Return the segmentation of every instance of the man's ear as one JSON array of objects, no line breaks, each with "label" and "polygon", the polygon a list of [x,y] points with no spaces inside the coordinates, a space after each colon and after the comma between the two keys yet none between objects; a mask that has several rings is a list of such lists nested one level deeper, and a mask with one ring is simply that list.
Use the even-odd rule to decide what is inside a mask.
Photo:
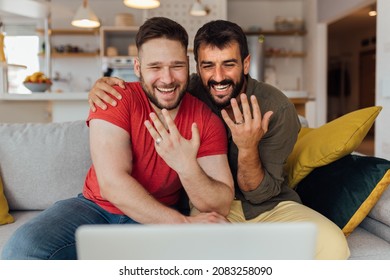
[{"label": "man's ear", "polygon": [[248,56],[244,59],[243,64],[243,68],[245,76],[246,75],[249,73],[250,69],[250,63],[251,57],[249,53]]},{"label": "man's ear", "polygon": [[135,57],[134,64],[134,70],[135,74],[139,79],[140,77],[140,71],[141,73],[140,66],[141,68],[138,56],[136,59]]}]

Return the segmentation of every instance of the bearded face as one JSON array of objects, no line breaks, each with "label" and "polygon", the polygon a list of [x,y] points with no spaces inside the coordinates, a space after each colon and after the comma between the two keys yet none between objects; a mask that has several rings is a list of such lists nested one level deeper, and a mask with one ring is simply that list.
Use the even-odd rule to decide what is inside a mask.
[{"label": "bearded face", "polygon": [[135,62],[135,72],[139,78],[143,89],[147,95],[152,105],[157,109],[162,109],[173,110],[178,108],[187,88],[189,77],[188,57],[185,48],[177,41],[163,38],[149,40],[143,44],[139,51],[139,57]]},{"label": "bearded face", "polygon": [[245,77],[249,72],[250,55],[242,61],[239,46],[237,42],[233,42],[222,49],[220,49],[214,46],[206,45],[201,45],[198,50],[197,70],[202,82],[203,86],[208,93],[211,100],[215,105],[222,109],[230,105],[230,100],[236,97],[245,90],[244,89],[246,79]]}]

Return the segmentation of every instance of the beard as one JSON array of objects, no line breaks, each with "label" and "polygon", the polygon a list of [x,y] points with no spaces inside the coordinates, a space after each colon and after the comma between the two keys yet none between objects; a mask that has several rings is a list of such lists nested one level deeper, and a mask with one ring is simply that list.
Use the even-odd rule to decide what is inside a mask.
[{"label": "beard", "polygon": [[[187,89],[188,81],[186,83],[182,90],[180,91],[176,101],[172,104],[168,106],[160,103],[157,98],[154,94],[153,91],[153,87],[152,89],[148,89],[148,87],[145,82],[142,76],[142,74],[140,74],[140,78],[139,78],[141,85],[142,88],[147,95],[147,96],[151,103],[155,105],[157,108],[162,109],[171,110],[175,109],[180,105],[181,101],[182,100]],[[170,85],[166,85],[166,88],[178,87],[178,85],[176,84],[172,84]]]},{"label": "beard", "polygon": [[[234,83],[234,81],[230,79],[225,79],[219,82],[217,82],[214,80],[209,80],[206,86],[204,86],[205,89],[208,94],[210,99],[214,105],[218,107],[220,109],[222,109],[230,105],[230,100],[237,97],[241,92],[245,81],[245,77],[244,73],[241,73],[241,75],[240,79],[238,83]],[[211,92],[211,88],[216,85],[222,85],[220,86],[228,85],[232,86],[232,91],[229,96],[229,98],[225,101],[220,101],[217,97],[212,95]]]}]

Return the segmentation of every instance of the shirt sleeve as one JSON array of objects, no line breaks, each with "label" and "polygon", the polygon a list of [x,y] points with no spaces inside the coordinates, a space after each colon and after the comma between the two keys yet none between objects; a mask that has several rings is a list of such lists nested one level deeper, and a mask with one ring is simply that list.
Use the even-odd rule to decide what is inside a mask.
[{"label": "shirt sleeve", "polygon": [[130,117],[130,110],[128,109],[130,102],[131,93],[129,93],[127,89],[125,90],[119,87],[114,88],[123,96],[122,100],[118,101],[115,97],[111,95],[112,98],[117,101],[117,106],[114,107],[109,104],[106,110],[103,110],[97,107],[97,110],[94,112],[90,110],[89,115],[86,122],[89,127],[89,121],[93,119],[99,119],[107,121],[127,131],[130,131],[130,125],[129,121]]},{"label": "shirt sleeve", "polygon": [[275,196],[279,195],[282,189],[282,184],[288,184],[285,182],[284,169],[285,163],[295,144],[300,128],[300,124],[294,105],[291,103],[286,103],[286,105],[280,108],[279,111],[274,113],[270,122],[269,129],[267,133],[260,143],[259,148],[260,157],[264,170],[265,175],[262,181],[256,189],[252,191],[242,191],[244,198],[254,204],[259,204],[270,199]]}]

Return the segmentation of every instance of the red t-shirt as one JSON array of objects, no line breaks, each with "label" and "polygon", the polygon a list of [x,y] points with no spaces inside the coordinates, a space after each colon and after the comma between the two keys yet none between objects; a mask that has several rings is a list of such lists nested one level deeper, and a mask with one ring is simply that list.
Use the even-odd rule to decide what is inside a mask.
[{"label": "red t-shirt", "polygon": [[[99,109],[95,112],[91,111],[87,120],[87,126],[91,119],[102,119],[122,128],[129,133],[131,143],[133,163],[132,176],[152,195],[159,201],[166,205],[174,205],[178,200],[179,196],[179,192],[182,186],[177,173],[169,167],[157,153],[154,146],[154,141],[144,124],[145,120],[150,119],[149,114],[154,111],[147,96],[144,92],[139,82],[126,83],[126,89],[122,89],[118,87],[115,88],[123,97],[116,107],[110,107],[106,110]],[[200,135],[200,146],[197,157],[223,154],[227,154],[227,140],[226,131],[220,118],[213,113],[204,103],[187,93],[186,93],[182,100],[179,110],[174,121],[182,136],[187,139],[191,139],[192,135],[191,126],[194,121],[197,124]],[[103,199],[100,194],[100,190],[93,164],[86,177],[83,193],[85,197],[93,201],[106,210],[115,214],[124,214],[108,201]]]}]

